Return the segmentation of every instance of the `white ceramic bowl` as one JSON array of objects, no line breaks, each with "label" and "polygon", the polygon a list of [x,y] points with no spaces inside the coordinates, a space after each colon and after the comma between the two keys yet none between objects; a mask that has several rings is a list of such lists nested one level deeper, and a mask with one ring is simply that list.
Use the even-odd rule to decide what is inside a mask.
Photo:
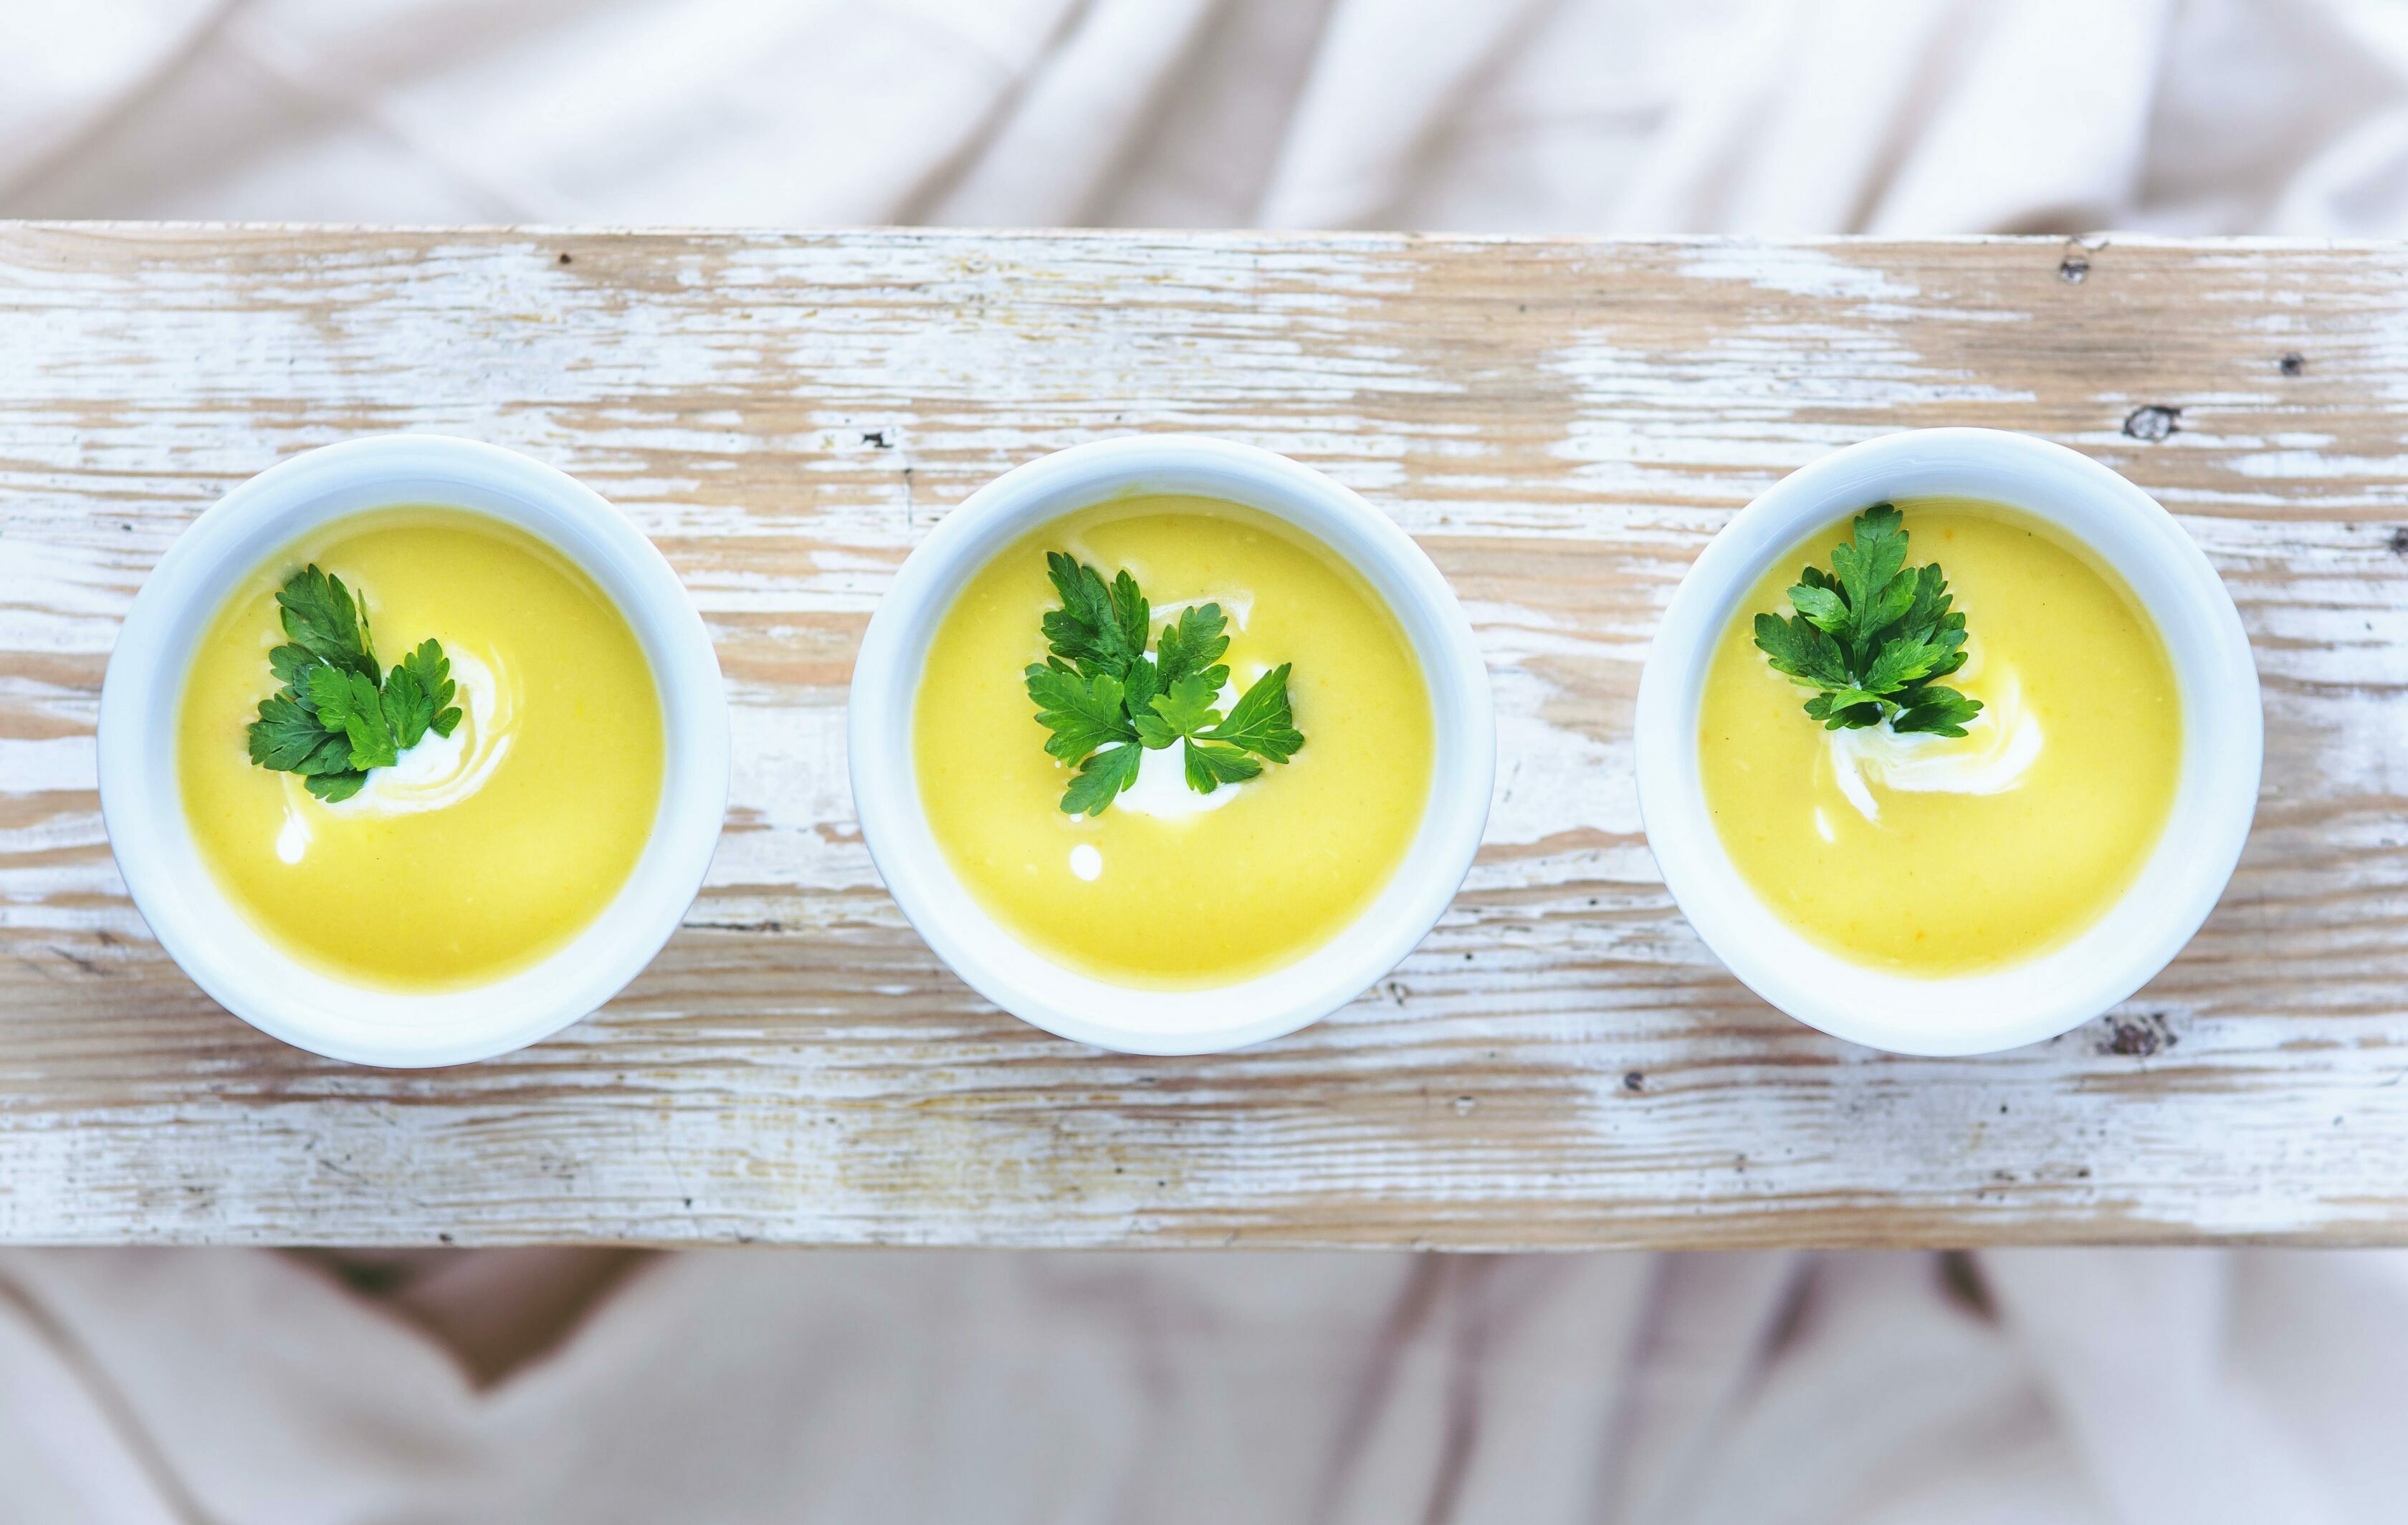
[{"label": "white ceramic bowl", "polygon": [[[986,1000],[1059,1036],[1126,1052],[1186,1055],[1226,1050],[1296,1031],[1354,1000],[1404,957],[1438,920],[1465,877],[1484,832],[1495,770],[1494,717],[1487,674],[1465,616],[1438,571],[1412,539],[1350,490],[1275,453],[1212,439],[1157,435],[1117,439],[1075,447],[1021,466],[980,490],[945,517],[910,554],[871,620],[856,665],[848,714],[851,782],[865,839],[891,894],[938,955]],[[915,692],[930,640],[961,587],[996,555],[1031,530],[1074,511],[1127,493],[1191,494],[1240,503],[1294,525],[1354,568],[1389,605],[1418,657],[1433,701],[1435,753],[1430,803],[1405,859],[1367,912],[1327,943],[1285,967],[1234,985],[1194,991],[1146,990],[1100,981],[1064,968],[1020,942],[987,914],[950,868],[923,814],[910,746]]]},{"label": "white ceramic bowl", "polygon": [[[1648,841],[1670,891],[1707,943],[1742,982],[1776,1007],[1829,1034],[1896,1053],[1957,1055],[1999,1050],[2057,1036],[2129,997],[2171,961],[2200,926],[2230,877],[2252,823],[2263,755],[2258,687],[2248,642],[2229,596],[2203,554],[2164,509],[2114,471],[2063,447],[2024,434],[1952,427],[1896,434],[1844,449],[1799,469],[1747,506],[1710,544],[1680,585],[1656,638],[1641,679],[1636,720],[1638,783]],[[1755,896],[1727,856],[1708,812],[1698,766],[1700,700],[1713,649],[1744,598],[1773,560],[1805,538],[1880,500],[1956,495],[2002,503],[2056,525],[2114,568],[2154,617],[2170,655],[2183,707],[2184,752],[2175,801],[2160,840],[2131,887],[2101,919],[2066,945],[1993,972],[1933,980],[1854,964],[1805,939]]]},{"label": "white ceramic bowl", "polygon": [[[401,1068],[488,1058],[541,1040],[604,1004],[649,962],[678,926],[706,874],[724,811],[729,777],[729,720],[718,665],[700,618],[666,561],[637,528],[595,493],[558,470],[495,446],[437,436],[409,435],[357,439],[294,455],[237,487],[199,517],[170,548],[135,598],[108,664],[98,724],[98,783],[110,845],[131,895],[160,942],[199,986],[234,1014],[283,1041],[337,1059]],[[649,662],[663,702],[666,743],[663,796],[651,838],[624,888],[585,931],[544,961],[483,986],[445,993],[404,993],[345,983],[298,962],[268,941],[229,902],[198,853],[181,806],[174,741],[191,655],[230,592],[280,550],[327,522],[380,507],[425,503],[457,506],[514,525],[555,548],[585,571],[625,615]]]}]

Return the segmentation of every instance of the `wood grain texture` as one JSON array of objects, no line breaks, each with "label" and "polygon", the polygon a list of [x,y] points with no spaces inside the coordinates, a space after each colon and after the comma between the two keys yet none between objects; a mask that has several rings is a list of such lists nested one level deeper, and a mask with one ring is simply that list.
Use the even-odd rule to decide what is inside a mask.
[{"label": "wood grain texture", "polygon": [[[2038,241],[1794,244],[1128,235],[660,235],[12,225],[0,241],[0,1239],[25,1242],[788,1242],[1030,1244],[1740,1245],[2408,1238],[2408,252],[2395,246]],[[1205,430],[1290,453],[1359,489],[1420,540],[1463,595],[1496,677],[1503,756],[1487,844],[1453,912],[1395,975],[1338,1017],[1281,1043],[1206,1060],[1119,1058],[1051,1039],[987,1008],[933,960],[882,891],[852,818],[841,755],[843,684],[869,610],[916,538],[980,482],[1040,452],[1130,429]],[[114,626],[148,569],[188,520],[236,482],[304,447],[394,428],[454,431],[514,446],[574,471],[636,517],[686,578],[716,640],[737,714],[735,800],[710,886],[662,958],[615,1004],[553,1041],[502,1061],[416,1074],[351,1069],[280,1046],[211,1005],[163,957],[122,893],[95,808],[91,728]],[[1875,432],[1938,424],[1998,424],[2056,438],[2125,472],[2175,511],[2229,583],[2258,651],[2270,727],[2264,798],[2240,875],[2194,946],[2126,1009],[2055,1043],[1975,1060],[1886,1057],[1825,1039],[1765,1009],[1723,973],[1670,905],[1642,842],[1631,779],[1629,710],[1651,627],[1689,560],[1732,511],[1791,468]]]}]

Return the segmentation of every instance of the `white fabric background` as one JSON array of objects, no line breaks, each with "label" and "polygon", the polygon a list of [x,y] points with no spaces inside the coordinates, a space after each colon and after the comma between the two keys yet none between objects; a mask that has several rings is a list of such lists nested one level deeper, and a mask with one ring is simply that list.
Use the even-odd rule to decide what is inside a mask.
[{"label": "white fabric background", "polygon": [[[548,1251],[353,1263],[405,1285],[371,1299],[307,1260],[261,1252],[0,1252],[0,1521],[1599,1520],[1645,1522],[2375,1521],[2408,1518],[2408,1260],[2376,1254],[2029,1252],[1932,1256],[1095,1256],[751,1252],[657,1258],[635,1266],[552,1352],[480,1384],[622,1268]],[[911,222],[1751,233],[2048,231],[2408,232],[2408,8],[2384,0],[0,0],[0,215],[801,224]]]}]

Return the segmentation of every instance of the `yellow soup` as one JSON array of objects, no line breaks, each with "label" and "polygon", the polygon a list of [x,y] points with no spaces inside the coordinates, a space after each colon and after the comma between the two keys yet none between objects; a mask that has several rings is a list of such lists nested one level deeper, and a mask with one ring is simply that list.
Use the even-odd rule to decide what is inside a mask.
[{"label": "yellow soup", "polygon": [[[434,989],[483,983],[536,961],[573,939],[615,897],[645,846],[657,811],[663,780],[663,712],[649,665],[624,617],[590,579],[552,550],[512,527],[463,511],[429,507],[382,511],[338,522],[271,560],[232,595],[194,657],[181,707],[179,767],[183,806],[204,857],[226,892],[264,933],[305,961],[340,978],[392,988]],[[374,655],[388,669],[428,637],[442,643],[464,717],[449,739],[429,735],[346,801],[321,803],[297,777],[250,762],[245,728],[278,686],[267,655],[283,639],[275,595],[289,575],[310,561],[342,580],[367,610]]]},{"label": "yellow soup", "polygon": [[1724,844],[1742,875],[1770,906],[1814,940],[1860,961],[1931,976],[1972,971],[2026,958],[2069,940],[2099,917],[2129,886],[2161,833],[2177,785],[2183,725],[2175,679],[2155,625],[2115,574],[2038,522],[1995,504],[1938,498],[1901,502],[1910,565],[1939,561],[1967,623],[1969,664],[1946,683],[1985,705],[1962,739],[1892,736],[1885,727],[1828,733],[1800,711],[1811,692],[1773,670],[1752,641],[1756,612],[1789,613],[1785,592],[1807,563],[1829,568],[1831,547],[1849,534],[1843,521],[1786,552],[1754,590],[1718,645],[1703,694],[1699,758],[1706,798]]},{"label": "yellow soup", "polygon": [[[934,638],[915,702],[914,759],[920,794],[934,835],[978,900],[1026,944],[1068,966],[1119,983],[1170,988],[1228,984],[1301,957],[1357,917],[1388,880],[1416,834],[1430,792],[1432,710],[1420,669],[1403,633],[1379,597],[1332,554],[1260,513],[1218,500],[1157,496],[1118,500],[1054,523],[1002,554],[966,585]],[[1046,553],[1058,549],[1092,565],[1106,578],[1128,569],[1154,606],[1155,633],[1187,602],[1217,601],[1229,617],[1231,692],[1241,692],[1278,663],[1293,664],[1289,690],[1303,748],[1256,779],[1197,798],[1180,778],[1178,746],[1149,754],[1140,786],[1095,817],[1069,815],[1058,807],[1073,770],[1049,755],[1022,673],[1047,655],[1039,620],[1060,602],[1047,578]]]}]

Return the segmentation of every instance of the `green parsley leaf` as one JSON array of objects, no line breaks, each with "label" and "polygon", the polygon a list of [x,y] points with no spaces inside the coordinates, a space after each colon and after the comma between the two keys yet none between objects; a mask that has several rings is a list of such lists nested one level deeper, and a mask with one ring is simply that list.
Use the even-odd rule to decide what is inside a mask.
[{"label": "green parsley leaf", "polygon": [[1183,610],[1177,622],[1164,626],[1155,643],[1161,687],[1166,691],[1181,680],[1195,674],[1203,676],[1215,695],[1227,681],[1226,669],[1217,666],[1229,646],[1225,614],[1215,601]]},{"label": "green parsley leaf", "polygon": [[1124,569],[1109,586],[1096,570],[1062,553],[1048,553],[1048,570],[1062,605],[1043,616],[1042,626],[1052,655],[1089,676],[1101,674],[1125,680],[1131,665],[1144,657],[1151,611],[1133,577]]},{"label": "green parsley leaf", "polygon": [[1191,788],[1209,796],[1223,783],[1243,782],[1258,776],[1262,770],[1262,763],[1233,747],[1201,744],[1191,739],[1184,745],[1183,757],[1184,776]]},{"label": "green parsley leaf", "polygon": [[380,710],[399,751],[413,745],[424,735],[434,717],[434,705],[417,674],[405,665],[394,667],[387,675],[380,698]]},{"label": "green parsley leaf", "polygon": [[1903,567],[1909,540],[1901,526],[1902,516],[1893,506],[1884,502],[1859,513],[1854,522],[1852,540],[1835,547],[1831,555],[1840,591],[1853,610],[1863,611]]},{"label": "green parsley leaf", "polygon": [[1133,717],[1138,735],[1147,747],[1160,750],[1219,723],[1221,718],[1217,706],[1217,688],[1202,674],[1191,674],[1171,684],[1167,692],[1154,697],[1151,713]]},{"label": "green parsley leaf", "polygon": [[1183,771],[1188,785],[1199,793],[1211,794],[1223,784],[1246,781],[1260,775],[1263,765],[1235,745],[1215,744],[1205,739],[1218,735],[1226,724],[1217,707],[1217,689],[1207,672],[1185,675],[1153,700],[1154,714],[1132,717],[1141,741],[1148,748],[1158,749],[1182,742]]},{"label": "green parsley leaf", "polygon": [[397,760],[398,743],[377,683],[364,674],[322,666],[309,670],[309,694],[322,726],[347,732],[351,746],[351,766],[354,770],[391,766]]},{"label": "green parsley leaf", "polygon": [[1093,816],[1100,813],[1121,791],[1135,784],[1143,749],[1132,744],[1119,744],[1096,752],[1085,759],[1066,792],[1060,807],[1065,813]]},{"label": "green parsley leaf", "polygon": [[302,772],[313,770],[304,766],[330,743],[340,742],[348,759],[348,738],[329,733],[320,723],[315,713],[288,694],[280,693],[260,703],[259,717],[246,728],[251,761],[273,770]]},{"label": "green parsley leaf", "polygon": [[270,650],[269,668],[283,687],[262,702],[247,731],[249,755],[258,766],[302,775],[312,795],[331,802],[357,794],[369,769],[391,766],[429,730],[447,737],[462,719],[448,659],[436,640],[426,640],[386,675],[372,653],[366,611],[339,579],[312,565],[290,577],[276,596],[287,641]]},{"label": "green parsley leaf", "polygon": [[1131,662],[1123,679],[1124,701],[1130,717],[1141,716],[1150,711],[1152,700],[1159,691],[1162,680],[1158,666],[1141,655]]},{"label": "green parsley leaf", "polygon": [[1204,674],[1184,677],[1154,701],[1154,716],[1136,718],[1140,740],[1157,749],[1175,740],[1184,741],[1183,761],[1186,782],[1199,793],[1211,794],[1221,784],[1249,780],[1261,774],[1263,759],[1285,763],[1303,743],[1303,736],[1295,730],[1286,686],[1291,668],[1284,664],[1259,678],[1224,719],[1217,709],[1217,694]]},{"label": "green parsley leaf", "polygon": [[1963,726],[1980,712],[1981,703],[1949,688],[1934,686],[1919,690],[1913,707],[1905,710],[1892,721],[1892,728],[1900,733],[1928,732],[1952,736],[1964,734]]},{"label": "green parsley leaf", "polygon": [[[406,655],[392,673],[410,676],[426,698],[426,723],[402,736],[402,747],[417,747],[419,739],[433,729],[438,737],[448,737],[460,724],[460,707],[452,700],[461,686],[451,680],[451,657],[443,655],[443,643],[430,636]],[[388,677],[384,686],[393,686],[393,677]]]},{"label": "green parsley leaf", "polygon": [[1202,734],[1205,740],[1228,742],[1269,760],[1285,763],[1303,746],[1304,738],[1295,727],[1287,687],[1292,666],[1284,663],[1260,677],[1234,705],[1227,718]]},{"label": "green parsley leaf", "polygon": [[402,751],[417,745],[429,729],[447,738],[462,717],[462,712],[451,703],[457,687],[449,676],[450,665],[437,641],[429,638],[387,674],[381,704]]},{"label": "green parsley leaf", "polygon": [[1025,669],[1024,677],[1051,755],[1079,768],[1060,803],[1065,813],[1096,815],[1136,780],[1143,752],[1182,744],[1185,781],[1200,794],[1259,776],[1265,761],[1285,762],[1303,745],[1287,692],[1288,664],[1263,675],[1223,717],[1218,697],[1228,683],[1226,617],[1217,602],[1192,606],[1161,628],[1153,658],[1145,654],[1152,608],[1131,574],[1124,569],[1108,584],[1099,571],[1060,553],[1048,554],[1048,575],[1062,604],[1041,616],[1049,658]]},{"label": "green parsley leaf", "polygon": [[[366,618],[339,579],[312,565],[288,581],[277,595],[284,630],[294,645],[313,661],[368,677],[373,687],[379,673],[370,647]],[[286,673],[301,665],[296,657],[279,662],[277,653],[271,653],[271,665],[289,684],[293,681]]]},{"label": "green parsley leaf", "polygon": [[1899,638],[1881,646],[1859,686],[1873,696],[1888,694],[1928,676],[1944,653],[1937,644]]},{"label": "green parsley leaf", "polygon": [[1759,613],[1755,620],[1756,644],[1767,653],[1775,669],[1813,686],[1835,687],[1848,685],[1845,652],[1830,636],[1801,615],[1784,621],[1771,613]]},{"label": "green parsley leaf", "polygon": [[318,664],[318,659],[298,644],[282,644],[272,649],[269,655],[271,671],[287,689],[296,693],[307,690],[306,673],[308,669]]},{"label": "green parsley leaf", "polygon": [[1888,723],[1894,731],[1961,736],[1981,702],[1934,683],[1965,666],[1965,616],[1955,611],[1943,572],[1937,563],[1907,567],[1909,537],[1897,508],[1883,502],[1855,516],[1849,540],[1832,548],[1830,573],[1810,565],[1788,591],[1792,615],[1757,614],[1754,622],[1755,641],[1773,669],[1815,692],[1803,703],[1806,713],[1830,729],[1859,728]]},{"label": "green parsley leaf", "polygon": [[1917,574],[1902,569],[1876,593],[1869,604],[1853,611],[1856,617],[1854,622],[1859,645],[1870,641],[1875,634],[1903,618],[1915,599]]},{"label": "green parsley leaf", "polygon": [[1818,629],[1827,633],[1844,632],[1850,627],[1851,618],[1846,602],[1829,588],[1801,583],[1788,590],[1788,596],[1795,609]]},{"label": "green parsley leaf", "polygon": [[1044,745],[1047,753],[1067,763],[1077,763],[1100,747],[1137,740],[1125,708],[1125,691],[1123,683],[1108,674],[1086,677],[1065,666],[1031,665],[1024,673],[1027,693],[1039,708],[1037,720],[1052,733]]},{"label": "green parsley leaf", "polygon": [[347,770],[310,776],[305,779],[305,785],[312,795],[323,801],[331,803],[348,798],[358,792],[365,783],[367,774],[361,770]]}]

